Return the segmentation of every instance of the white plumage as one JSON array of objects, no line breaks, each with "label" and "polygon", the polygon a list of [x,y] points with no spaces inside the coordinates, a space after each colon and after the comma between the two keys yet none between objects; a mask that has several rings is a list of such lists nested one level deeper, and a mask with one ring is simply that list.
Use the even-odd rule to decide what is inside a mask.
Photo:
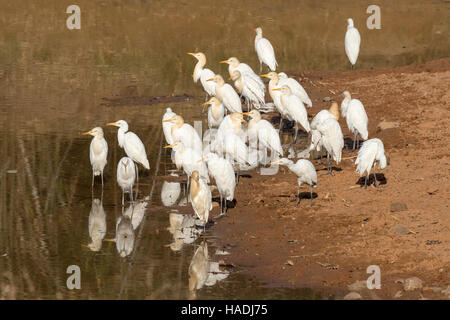
[{"label": "white plumage", "polygon": [[338,164],[340,163],[342,154],[342,150],[344,146],[344,141],[342,131],[339,124],[337,120],[333,118],[328,118],[319,125],[317,129],[320,133],[322,137],[321,142],[323,146],[327,151],[328,165],[328,172],[331,173],[331,164],[330,157]]},{"label": "white plumage", "polygon": [[202,85],[207,95],[211,96],[215,96],[215,82],[208,82],[207,80],[214,77],[216,74],[209,69],[204,67],[206,63],[206,56],[201,52],[197,53],[187,53],[190,55],[194,56],[198,61],[194,69],[193,75],[193,79],[196,84],[200,78],[200,80]]},{"label": "white plumage", "polygon": [[279,74],[278,72],[279,80],[279,86],[287,85],[291,90],[293,94],[300,98],[301,101],[309,107],[312,107],[312,102],[307,93],[300,83],[296,80],[293,78],[288,77],[284,72],[280,72]]},{"label": "white plumage", "polygon": [[117,181],[122,190],[122,207],[124,204],[124,193],[129,193],[131,201],[133,201],[133,186],[135,182],[136,174],[134,162],[130,158],[126,157],[122,157],[118,162],[117,171]]},{"label": "white plumage", "polygon": [[102,203],[99,199],[93,199],[89,217],[88,228],[89,226],[89,235],[91,239],[91,243],[87,245],[89,249],[96,252],[100,250],[102,246],[102,241],[105,236],[106,232],[106,215]]},{"label": "white plumage", "polygon": [[171,144],[174,142],[172,136],[172,129],[173,125],[172,122],[166,121],[164,120],[168,120],[172,118],[177,114],[173,112],[171,108],[167,108],[166,111],[163,116],[162,121],[163,132],[166,140],[167,144]]},{"label": "white plumage", "polygon": [[351,64],[352,68],[356,63],[359,54],[361,39],[359,32],[354,26],[353,20],[350,18],[346,21],[348,22],[347,29],[345,36],[345,51],[348,58]]},{"label": "white plumage", "polygon": [[315,150],[320,151],[322,147],[322,143],[321,139],[322,137],[320,133],[317,129],[319,125],[325,121],[330,118],[334,118],[335,120],[339,120],[339,114],[338,105],[336,102],[332,102],[332,104],[329,110],[325,109],[318,112],[311,122],[311,144],[309,150]]},{"label": "white plumage", "polygon": [[225,107],[231,112],[242,112],[242,108],[241,101],[238,95],[231,85],[230,85],[223,80],[222,76],[216,74],[214,77],[207,80],[208,81],[214,81],[216,84],[215,91],[216,95],[222,102]]},{"label": "white plumage", "polygon": [[237,70],[232,72],[231,78],[234,82],[236,87],[241,94],[245,97],[248,107],[251,105],[258,109],[265,105],[265,91],[254,78],[244,74],[242,74]]},{"label": "white plumage", "polygon": [[196,151],[200,154],[202,153],[202,142],[200,137],[197,131],[189,124],[185,123],[183,118],[181,115],[177,115],[167,120],[163,120],[163,122],[171,122],[173,125],[172,130],[171,128],[173,143],[174,143],[179,141],[183,143],[185,147],[194,149]]},{"label": "white plumage", "polygon": [[120,256],[123,258],[129,255],[133,251],[135,239],[135,236],[131,219],[127,216],[123,215],[118,219],[116,227],[116,236],[115,240],[116,244],[116,248]]},{"label": "white plumage", "polygon": [[266,120],[261,119],[261,115],[258,110],[253,110],[248,113],[243,113],[248,115],[252,118],[249,122],[248,127],[248,131],[250,139],[256,137],[260,144],[266,148],[270,149],[272,153],[272,157],[279,156],[283,156],[283,151],[280,140],[278,132],[274,128],[271,123]]},{"label": "white plumage", "polygon": [[188,177],[191,177],[193,172],[197,170],[200,175],[205,181],[209,182],[209,178],[207,168],[204,162],[199,162],[202,158],[202,153],[195,150],[191,148],[187,147],[180,140],[172,145],[166,146],[163,148],[167,148],[171,147],[174,148],[175,154],[175,158],[177,162],[181,163],[182,168]]},{"label": "white plumage", "polygon": [[209,213],[212,209],[212,197],[210,189],[208,185],[199,175],[199,171],[194,171],[190,179],[190,187],[189,198],[195,213],[200,220],[204,227],[208,221]]},{"label": "white plumage", "polygon": [[131,158],[134,162],[139,163],[147,169],[151,169],[149,163],[144,145],[139,137],[134,133],[128,130],[128,126],[127,122],[123,120],[120,120],[113,123],[109,123],[107,124],[119,127],[118,134],[118,142],[120,147],[124,148],[125,152],[129,158]]},{"label": "white plumage", "polygon": [[262,80],[253,70],[248,64],[242,63],[235,57],[232,57],[227,60],[221,61],[221,63],[226,63],[229,65],[228,69],[230,77],[235,70],[238,70],[242,75],[250,77],[255,81],[257,82],[261,89],[261,90],[265,90],[265,86]]},{"label": "white plumage", "polygon": [[266,64],[270,69],[271,71],[275,71],[278,64],[276,60],[274,51],[273,47],[270,42],[270,41],[263,37],[262,33],[262,29],[259,27],[255,29],[256,33],[255,40],[255,49],[257,53],[260,64],[260,74],[262,71],[262,63]]},{"label": "white plumage", "polygon": [[224,106],[221,102],[220,100],[215,97],[212,97],[211,99],[203,104],[201,105],[211,105],[208,109],[208,125],[209,129],[214,128],[218,128],[223,120],[225,115],[225,110]]},{"label": "white plumage", "polygon": [[[361,101],[357,99],[351,99],[350,95],[347,90],[344,94],[345,98],[341,105],[343,106],[342,110],[342,114],[345,115],[347,126],[354,135],[353,151],[355,149],[355,145],[359,148],[359,140],[358,133],[364,141],[368,139],[368,118],[363,105]],[[347,101],[349,97],[351,100]]]},{"label": "white plumage", "polygon": [[375,167],[378,162],[378,164],[380,169],[384,169],[387,164],[387,159],[384,152],[384,147],[383,142],[377,138],[373,138],[368,140],[363,143],[361,148],[358,153],[357,159],[354,161],[357,166],[356,171],[361,177],[366,171],[365,187],[367,187],[367,183],[372,166],[374,169],[374,176],[377,188],[378,186],[376,179]]},{"label": "white plumage", "polygon": [[89,131],[82,134],[86,135],[88,134],[94,137],[91,141],[90,146],[90,154],[89,152],[91,166],[93,171],[92,180],[92,188],[94,184],[94,176],[101,175],[102,181],[102,188],[103,186],[103,174],[104,168],[107,163],[108,145],[104,137],[103,129],[100,127],[96,127]]},{"label": "white plumage", "polygon": [[[175,205],[181,193],[181,186],[180,182],[174,182],[164,181],[161,190],[161,201],[164,206],[171,206]],[[172,173],[170,175],[178,178],[178,174]]]}]

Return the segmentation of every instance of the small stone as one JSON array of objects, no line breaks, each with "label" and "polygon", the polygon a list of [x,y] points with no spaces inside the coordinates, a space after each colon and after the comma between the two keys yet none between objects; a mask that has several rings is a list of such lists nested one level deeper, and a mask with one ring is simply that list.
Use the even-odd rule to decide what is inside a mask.
[{"label": "small stone", "polygon": [[416,277],[413,277],[406,279],[404,283],[404,290],[407,291],[412,291],[417,289],[421,289],[423,285],[422,284],[422,280]]},{"label": "small stone", "polygon": [[10,170],[5,171],[9,174],[16,174],[18,171],[14,169]]},{"label": "small stone", "polygon": [[408,209],[406,204],[402,202],[397,201],[393,201],[392,203],[391,201],[390,211],[392,212],[407,211]]},{"label": "small stone", "polygon": [[344,300],[358,300],[362,299],[362,297],[359,293],[355,292],[351,292],[347,294],[344,298]]},{"label": "small stone", "polygon": [[324,103],[325,102],[330,102],[332,100],[331,97],[327,97],[329,96],[323,98]]},{"label": "small stone", "polygon": [[363,280],[359,281],[357,281],[352,284],[348,285],[347,287],[349,291],[361,291],[365,289],[367,289],[367,281]]},{"label": "small stone", "polygon": [[439,189],[437,188],[431,188],[427,190],[427,192],[429,195],[433,195],[437,193]]},{"label": "small stone", "polygon": [[400,290],[396,292],[394,296],[394,298],[399,298],[403,296],[403,292],[404,291]]},{"label": "small stone", "polygon": [[294,264],[295,263],[291,260],[287,260],[285,264],[288,265],[293,266]]},{"label": "small stone", "polygon": [[405,227],[400,225],[398,225],[391,227],[389,230],[390,233],[393,233],[397,235],[405,235],[409,233],[409,232]]},{"label": "small stone", "polygon": [[382,131],[384,130],[391,129],[399,127],[399,122],[383,121],[377,125],[377,131]]}]

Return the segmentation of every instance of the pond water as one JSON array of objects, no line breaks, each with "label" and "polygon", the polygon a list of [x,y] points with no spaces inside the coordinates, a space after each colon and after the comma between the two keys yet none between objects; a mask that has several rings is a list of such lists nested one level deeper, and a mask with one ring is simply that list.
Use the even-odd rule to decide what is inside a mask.
[{"label": "pond water", "polygon": [[[179,193],[178,185],[168,185],[166,178],[173,167],[168,154],[161,152],[161,119],[166,107],[171,107],[190,123],[201,118],[201,103],[205,98],[199,84],[194,84],[191,75],[196,61],[185,52],[204,51],[208,59],[207,66],[227,77],[227,68],[218,62],[233,55],[260,71],[254,48],[254,28],[259,25],[275,47],[280,70],[348,69],[343,44],[347,17],[353,17],[363,40],[357,68],[389,67],[449,56],[449,2],[442,1],[379,1],[382,12],[382,30],[369,30],[365,27],[367,2],[361,1],[334,1],[330,3],[311,1],[229,1],[217,3],[196,0],[171,2],[165,1],[76,1],[81,8],[82,30],[67,30],[65,4],[56,0],[41,0],[16,2],[1,0],[0,30],[0,298],[35,299],[249,299],[321,299],[329,297],[307,288],[296,289],[274,288],[242,274],[242,267],[218,266],[224,252],[214,246],[214,232],[192,228],[189,205],[184,204],[182,190],[173,206],[165,206],[160,194]],[[121,206],[121,191],[115,180],[117,162],[124,154],[117,144],[117,129],[105,123],[125,119],[145,144],[151,166],[150,171],[140,170],[138,201],[133,208],[133,219],[143,218],[133,231],[133,222],[123,217],[129,205]],[[96,126],[103,126],[109,149],[103,192],[98,179],[92,192],[89,153],[90,137],[80,135]],[[131,255],[121,258],[114,242],[106,241],[116,237],[116,225],[119,217],[134,237]],[[139,97],[178,95],[189,95],[181,102],[158,104],[132,103]],[[206,284],[198,290],[189,290],[189,280],[195,276],[189,269],[191,262],[209,274]],[[80,266],[81,274],[81,290],[68,290],[66,268],[71,265]],[[100,225],[101,232],[91,238],[90,221]],[[108,99],[128,98],[131,102],[114,105]]]}]

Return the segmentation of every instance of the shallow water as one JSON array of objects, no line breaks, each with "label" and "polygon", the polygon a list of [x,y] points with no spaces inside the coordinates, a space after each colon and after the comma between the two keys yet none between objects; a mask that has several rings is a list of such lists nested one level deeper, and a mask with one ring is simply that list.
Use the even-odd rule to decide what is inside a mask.
[{"label": "shallow water", "polygon": [[[388,67],[448,56],[450,45],[448,20],[449,4],[444,1],[381,1],[382,29],[374,31],[365,28],[367,4],[363,1],[323,3],[312,1],[231,1],[211,4],[196,0],[173,3],[150,1],[106,2],[78,1],[82,11],[82,30],[70,31],[65,28],[65,5],[59,1],[24,1],[19,3],[1,0],[0,43],[0,298],[65,299],[107,299],[264,298],[307,299],[328,297],[312,290],[276,288],[243,275],[241,266],[216,268],[222,256],[216,254],[213,232],[207,231],[196,240],[171,230],[169,217],[190,212],[189,206],[164,207],[160,199],[165,176],[172,167],[168,156],[163,151],[156,180],[154,175],[161,143],[161,117],[166,107],[170,106],[190,123],[201,119],[200,104],[204,98],[201,88],[192,82],[193,58],[185,54],[189,51],[203,50],[208,56],[207,66],[226,76],[228,71],[219,61],[233,54],[259,71],[253,44],[255,26],[261,25],[265,34],[274,44],[281,70],[348,69],[348,64],[343,45],[347,17],[352,16],[364,40],[357,68]],[[102,203],[106,227],[104,239],[115,238],[117,219],[122,216],[121,191],[115,180],[117,162],[125,154],[117,145],[117,129],[104,124],[124,118],[145,143],[151,166],[150,172],[140,171],[139,200],[150,197],[143,220],[134,232],[136,238],[132,254],[124,259],[119,256],[114,242],[103,241],[98,251],[90,250],[89,218],[93,204]],[[79,134],[96,126],[103,126],[109,146],[108,164],[105,169],[105,185],[102,193],[99,179],[91,194],[91,172],[88,154],[90,138]],[[189,266],[192,260],[205,264],[196,253],[203,238],[208,246],[210,282],[194,294],[189,288]],[[144,97],[186,93],[193,97],[185,101],[167,104],[110,106],[103,98]],[[81,270],[81,290],[68,290],[66,285],[68,265],[78,265]]]}]

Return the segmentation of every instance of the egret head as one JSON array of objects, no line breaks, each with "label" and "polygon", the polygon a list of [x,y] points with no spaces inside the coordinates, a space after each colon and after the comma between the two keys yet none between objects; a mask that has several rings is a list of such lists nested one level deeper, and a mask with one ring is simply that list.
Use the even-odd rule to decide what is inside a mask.
[{"label": "egret head", "polygon": [[96,127],[91,130],[87,132],[81,133],[84,135],[91,135],[95,137],[97,136],[102,137],[103,137],[103,129],[100,127]]},{"label": "egret head", "polygon": [[231,72],[230,76],[230,80],[236,81],[237,80],[241,77],[241,72],[237,70],[233,70],[235,71]]},{"label": "egret head", "polygon": [[226,60],[220,61],[220,63],[225,63],[232,66],[232,67],[236,67],[238,66],[240,62],[239,61],[236,57],[230,57],[230,58]]},{"label": "egret head", "polygon": [[198,160],[198,162],[203,162],[207,161],[206,162],[213,159],[218,159],[219,157],[216,153],[210,152],[209,153],[205,155],[202,159]]},{"label": "egret head", "polygon": [[283,165],[288,166],[293,164],[294,162],[291,160],[286,158],[282,158],[276,161],[270,162],[269,165],[274,165],[278,164],[279,165]]},{"label": "egret head", "polygon": [[195,53],[189,52],[186,54],[194,56],[198,61],[206,63],[206,57],[204,53],[200,52]]},{"label": "egret head", "polygon": [[291,89],[286,85],[283,86],[279,88],[277,88],[271,89],[274,91],[279,91],[284,95],[291,95],[292,93]]},{"label": "egret head", "polygon": [[351,95],[349,91],[345,90],[347,91],[344,91],[342,95],[345,97],[343,98],[346,98],[351,99]]},{"label": "egret head", "polygon": [[245,121],[242,113],[234,112],[230,114],[230,118],[234,124],[239,124],[239,127],[242,122],[247,123],[247,121]]},{"label": "egret head", "polygon": [[193,180],[197,182],[199,181],[199,172],[195,170],[196,171],[193,171],[191,178]]},{"label": "egret head", "polygon": [[118,121],[106,124],[109,126],[115,126],[125,130],[126,131],[128,131],[128,125],[126,121],[122,120],[118,120]]},{"label": "egret head", "polygon": [[353,27],[354,25],[353,19],[351,18],[349,18],[347,19],[348,27]]},{"label": "egret head", "polygon": [[261,77],[265,77],[270,79],[270,80],[274,79],[274,80],[278,81],[279,77],[277,73],[272,71],[273,72],[270,72],[266,74],[262,74]]},{"label": "egret head", "polygon": [[129,159],[131,158],[126,157],[122,157],[120,161],[125,168],[127,168],[132,165],[133,165],[133,160]]},{"label": "egret head", "polygon": [[340,116],[339,113],[339,107],[338,103],[333,101],[328,111],[329,111],[334,117],[338,122]]},{"label": "egret head", "polygon": [[217,74],[212,78],[206,80],[209,81],[213,81],[220,86],[224,84],[225,82],[221,75]]},{"label": "egret head", "polygon": [[261,119],[261,115],[259,111],[255,109],[254,109],[249,112],[242,113],[243,115],[247,115],[251,117],[251,118],[257,120],[255,121],[259,121]]},{"label": "egret head", "polygon": [[169,119],[161,121],[164,122],[169,122],[173,124],[178,128],[182,126],[184,124],[184,120],[182,116],[180,115],[176,115],[174,116]]},{"label": "egret head", "polygon": [[278,74],[279,78],[283,79],[287,79],[288,78],[287,74],[283,72],[279,72]]},{"label": "egret head", "polygon": [[256,29],[255,27],[255,31],[257,35],[261,35],[262,37],[262,28],[261,27],[257,27]]},{"label": "egret head", "polygon": [[178,148],[182,147],[183,143],[181,141],[177,141],[173,143],[174,144],[164,146],[163,148],[165,149],[169,148],[173,148],[175,150],[180,149]]},{"label": "egret head", "polygon": [[218,106],[222,103],[221,102],[217,97],[213,97],[211,98],[206,102],[201,105],[204,106],[209,105],[214,106]]}]

